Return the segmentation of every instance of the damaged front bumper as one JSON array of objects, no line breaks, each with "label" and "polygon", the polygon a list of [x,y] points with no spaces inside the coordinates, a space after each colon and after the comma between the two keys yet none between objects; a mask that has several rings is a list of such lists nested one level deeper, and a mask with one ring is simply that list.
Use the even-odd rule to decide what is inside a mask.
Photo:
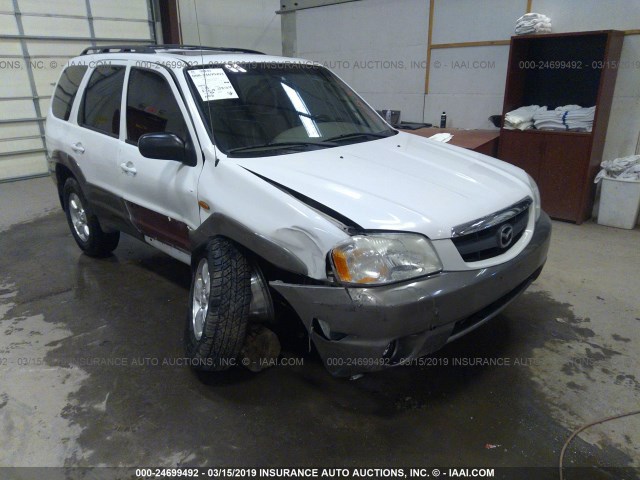
[{"label": "damaged front bumper", "polygon": [[478,327],[496,315],[529,286],[539,275],[546,260],[550,240],[551,224],[548,216],[543,212],[536,224],[533,237],[525,249],[516,257],[508,262],[493,267],[466,271],[444,272],[427,278],[385,286],[354,288],[327,286],[308,286],[271,282],[271,286],[289,302],[303,322],[328,370],[334,375],[345,376],[396,366],[436,351],[448,343]]}]

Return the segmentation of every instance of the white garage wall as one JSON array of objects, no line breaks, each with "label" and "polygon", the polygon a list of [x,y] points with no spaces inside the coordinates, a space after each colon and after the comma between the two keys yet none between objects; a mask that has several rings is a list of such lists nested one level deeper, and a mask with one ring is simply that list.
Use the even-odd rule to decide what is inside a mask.
[{"label": "white garage wall", "polygon": [[[288,35],[295,35],[295,40],[284,38],[293,55],[325,63],[343,77],[376,108],[402,109],[402,119],[408,121],[423,121],[437,124],[442,110],[447,112],[449,126],[463,128],[493,128],[488,120],[489,115],[501,114],[509,50],[508,45],[432,49],[429,94],[424,96],[425,71],[421,68],[411,68],[426,59],[429,16],[429,0],[363,0],[355,2],[297,11],[282,16],[295,15],[295,21],[288,20]],[[526,12],[527,0],[435,0],[432,36],[432,44],[503,40],[509,40],[517,18]],[[621,62],[628,66],[619,71],[603,158],[607,159],[634,153],[640,123],[640,35],[626,35]],[[600,0],[532,0],[532,11],[551,16],[554,32],[584,31],[604,29],[630,30],[639,28],[640,1]],[[403,66],[371,64],[357,69],[356,60],[372,60],[403,61]]]},{"label": "white garage wall", "polygon": [[447,126],[459,128],[494,128],[487,119],[491,115],[501,114],[505,85],[509,46],[485,46],[472,48],[432,49],[429,89],[425,104],[424,121],[437,125],[442,111],[447,111]]},{"label": "white garage wall", "polygon": [[513,27],[516,19],[526,11],[527,0],[484,0],[480,3],[476,0],[460,0],[448,1],[436,0],[434,7],[434,21],[432,35],[433,44],[498,40],[499,39],[508,39],[513,33]]},{"label": "white garage wall", "polygon": [[[187,44],[223,47],[237,47],[261,51],[269,54],[282,55],[281,24],[280,19],[276,12],[280,6],[278,0],[179,0],[179,8],[182,43]],[[196,6],[198,21],[196,23]],[[198,22],[200,38],[198,36]]]},{"label": "white garage wall", "polygon": [[[429,90],[425,104],[424,121],[437,124],[443,110],[447,112],[448,126],[462,128],[494,128],[488,120],[489,115],[501,114],[509,52],[509,45],[458,48],[432,49]],[[512,34],[516,19],[526,12],[527,0],[484,0],[481,5],[477,1],[469,0],[444,1],[436,0],[434,4],[434,19],[432,37],[432,44],[508,40]]]},{"label": "white garage wall", "polygon": [[389,108],[400,109],[404,120],[421,121],[424,107],[424,91],[426,59],[426,49],[428,34],[428,2],[424,0],[366,0],[299,11],[286,15],[295,15],[296,39],[293,55],[317,61],[329,67],[351,85],[374,107],[380,109]]},{"label": "white garage wall", "polygon": [[154,43],[150,5],[148,0],[0,0],[0,181],[37,175],[46,173],[44,135],[44,119],[48,111],[53,87],[65,63],[88,46],[97,45],[129,43]]}]

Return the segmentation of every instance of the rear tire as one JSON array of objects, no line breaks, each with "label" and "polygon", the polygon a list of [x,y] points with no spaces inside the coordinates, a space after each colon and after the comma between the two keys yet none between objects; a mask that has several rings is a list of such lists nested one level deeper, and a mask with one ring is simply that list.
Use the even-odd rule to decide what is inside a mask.
[{"label": "rear tire", "polygon": [[251,300],[251,269],[247,259],[234,243],[218,236],[210,241],[205,251],[194,264],[190,295],[189,308],[184,336],[185,352],[194,369],[208,371],[223,371],[234,365],[239,355],[245,340]]},{"label": "rear tire", "polygon": [[67,219],[68,224],[75,241],[82,250],[88,255],[94,257],[101,257],[108,256],[117,247],[119,240],[120,232],[104,232],[101,228],[97,217],[91,213],[88,203],[81,190],[77,181],[73,178],[68,178],[65,183],[63,189],[63,204]]}]

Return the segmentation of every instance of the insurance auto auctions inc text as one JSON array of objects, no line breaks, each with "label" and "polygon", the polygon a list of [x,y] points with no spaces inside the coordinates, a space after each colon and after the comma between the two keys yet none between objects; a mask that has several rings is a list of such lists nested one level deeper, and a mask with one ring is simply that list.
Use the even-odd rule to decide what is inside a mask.
[{"label": "insurance auto auctions inc text", "polygon": [[447,469],[413,468],[409,469],[397,468],[354,468],[323,469],[307,468],[297,469],[268,468],[256,470],[257,476],[265,478],[366,478],[370,479],[375,478],[436,478],[440,477],[459,478],[492,478],[496,475],[494,469],[488,468],[473,468]]}]

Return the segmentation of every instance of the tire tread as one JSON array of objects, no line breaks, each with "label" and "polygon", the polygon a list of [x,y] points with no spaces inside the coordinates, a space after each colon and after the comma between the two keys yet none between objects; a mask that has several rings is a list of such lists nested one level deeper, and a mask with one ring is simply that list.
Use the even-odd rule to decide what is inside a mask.
[{"label": "tire tread", "polygon": [[221,364],[221,360],[237,358],[244,343],[251,299],[251,269],[246,257],[231,241],[217,236],[209,242],[205,254],[209,265],[210,283],[210,290],[209,308],[201,340],[196,340],[191,327],[191,305],[193,291],[190,295],[190,304],[185,335],[186,354],[194,361],[197,369],[213,371],[228,369],[228,364]]}]

